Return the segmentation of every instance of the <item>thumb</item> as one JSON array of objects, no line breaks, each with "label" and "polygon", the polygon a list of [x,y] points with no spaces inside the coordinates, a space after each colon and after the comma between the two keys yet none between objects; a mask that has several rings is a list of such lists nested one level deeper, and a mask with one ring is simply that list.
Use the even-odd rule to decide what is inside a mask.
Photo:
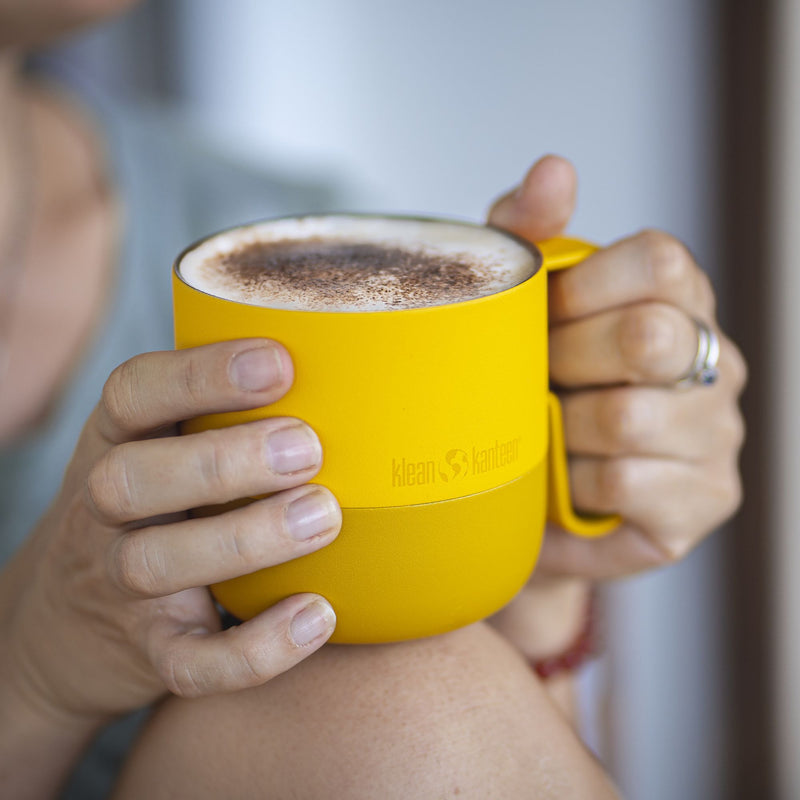
[{"label": "thumb", "polygon": [[489,224],[508,230],[531,241],[539,241],[559,235],[565,228],[574,210],[577,190],[577,176],[571,163],[560,156],[546,155],[537,161],[530,169],[517,189],[503,196],[493,204],[488,217]]}]

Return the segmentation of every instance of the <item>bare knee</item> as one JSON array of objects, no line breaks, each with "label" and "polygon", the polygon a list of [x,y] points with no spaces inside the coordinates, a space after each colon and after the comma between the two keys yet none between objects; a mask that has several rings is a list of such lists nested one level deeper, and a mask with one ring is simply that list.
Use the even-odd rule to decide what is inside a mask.
[{"label": "bare knee", "polygon": [[383,646],[327,646],[304,663],[256,690],[195,700],[168,700],[156,715],[128,763],[119,788],[118,797],[219,797],[382,798],[499,797],[604,797],[597,788],[607,786],[601,772],[514,651],[486,625],[477,625],[437,638]]}]

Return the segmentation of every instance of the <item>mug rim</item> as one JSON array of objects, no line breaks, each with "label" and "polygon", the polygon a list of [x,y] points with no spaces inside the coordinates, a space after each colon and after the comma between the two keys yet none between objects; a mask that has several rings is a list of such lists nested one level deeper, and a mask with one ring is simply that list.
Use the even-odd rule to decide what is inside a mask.
[{"label": "mug rim", "polygon": [[[253,308],[261,308],[274,312],[284,312],[294,314],[364,315],[369,314],[423,312],[471,303],[487,302],[493,298],[522,288],[542,271],[544,258],[536,244],[510,231],[491,224],[484,224],[470,220],[444,216],[370,212],[333,211],[303,213],[261,218],[217,230],[195,240],[181,250],[174,260],[172,268],[173,274],[187,288],[218,300]],[[318,219],[327,217],[332,218],[340,217],[353,219],[403,221],[451,225],[487,229],[506,237],[527,250],[533,258],[533,266],[531,274],[520,282],[499,291],[466,300],[407,308],[393,309],[348,310],[340,311],[272,307],[219,296],[198,287],[187,280],[181,273],[180,266],[184,257],[208,241],[229,232],[284,220]]]}]

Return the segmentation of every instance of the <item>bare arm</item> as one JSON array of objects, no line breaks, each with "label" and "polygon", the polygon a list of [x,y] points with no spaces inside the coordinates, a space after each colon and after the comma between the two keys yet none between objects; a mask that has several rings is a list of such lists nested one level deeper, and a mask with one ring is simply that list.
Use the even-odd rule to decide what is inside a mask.
[{"label": "bare arm", "polygon": [[[336,619],[326,600],[309,594],[291,596],[233,630],[223,633],[206,584],[305,554],[334,540],[342,517],[329,491],[305,484],[318,471],[322,452],[314,433],[297,419],[274,418],[205,434],[178,436],[174,422],[209,409],[262,406],[284,393],[292,381],[292,364],[282,347],[264,340],[247,340],[176,352],[152,353],[136,357],[114,372],[84,430],[57,498],[38,526],[0,575],[0,773],[20,797],[51,797],[96,731],[112,717],[150,704],[168,692],[192,696],[247,687],[268,680],[316,650],[331,634]],[[208,519],[186,519],[183,508],[266,493],[271,497]],[[292,516],[295,502],[303,513]],[[309,501],[317,512],[308,517]]]},{"label": "bare arm", "polygon": [[34,708],[16,693],[7,681],[3,680],[0,686],[0,782],[4,795],[17,800],[38,800],[56,796],[77,761],[101,726],[100,720],[73,718],[67,715],[53,715],[41,708]]},{"label": "bare arm", "polygon": [[391,645],[328,646],[297,667],[258,689],[194,700],[169,699],[150,722],[126,764],[115,795],[115,799],[253,797],[355,800],[415,800],[463,797],[529,800],[536,798],[610,800],[619,796],[606,774],[553,704],[516,650],[486,624],[478,624],[442,636]]}]

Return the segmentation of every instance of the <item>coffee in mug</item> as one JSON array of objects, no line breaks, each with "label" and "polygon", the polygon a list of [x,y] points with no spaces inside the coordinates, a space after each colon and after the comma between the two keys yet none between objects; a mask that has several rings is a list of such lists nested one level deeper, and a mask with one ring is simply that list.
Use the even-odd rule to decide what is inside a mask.
[{"label": "coffee in mug", "polygon": [[274,220],[226,232],[206,241],[184,256],[179,267],[182,278],[194,287],[221,298],[271,308],[337,313],[386,311],[442,305],[468,301],[508,289],[531,277],[537,268],[537,259],[530,249],[491,228],[443,222],[433,228],[425,220],[322,216]]},{"label": "coffee in mug", "polygon": [[291,594],[308,591],[325,595],[338,615],[333,641],[358,643],[401,640],[439,633],[483,619],[505,605],[525,583],[536,562],[547,516],[578,535],[598,536],[616,527],[618,518],[576,516],[570,503],[559,406],[547,383],[547,271],[581,261],[594,248],[578,240],[549,240],[538,248],[504,231],[451,220],[359,215],[313,215],[260,222],[221,232],[189,247],[176,261],[173,281],[177,348],[236,338],[267,337],[286,345],[295,363],[295,383],[284,398],[262,409],[208,416],[185,423],[187,432],[234,424],[268,416],[295,416],[311,424],[321,440],[325,462],[314,482],[331,488],[342,508],[343,524],[338,539],[321,551],[211,587],[218,602],[244,620]]}]

